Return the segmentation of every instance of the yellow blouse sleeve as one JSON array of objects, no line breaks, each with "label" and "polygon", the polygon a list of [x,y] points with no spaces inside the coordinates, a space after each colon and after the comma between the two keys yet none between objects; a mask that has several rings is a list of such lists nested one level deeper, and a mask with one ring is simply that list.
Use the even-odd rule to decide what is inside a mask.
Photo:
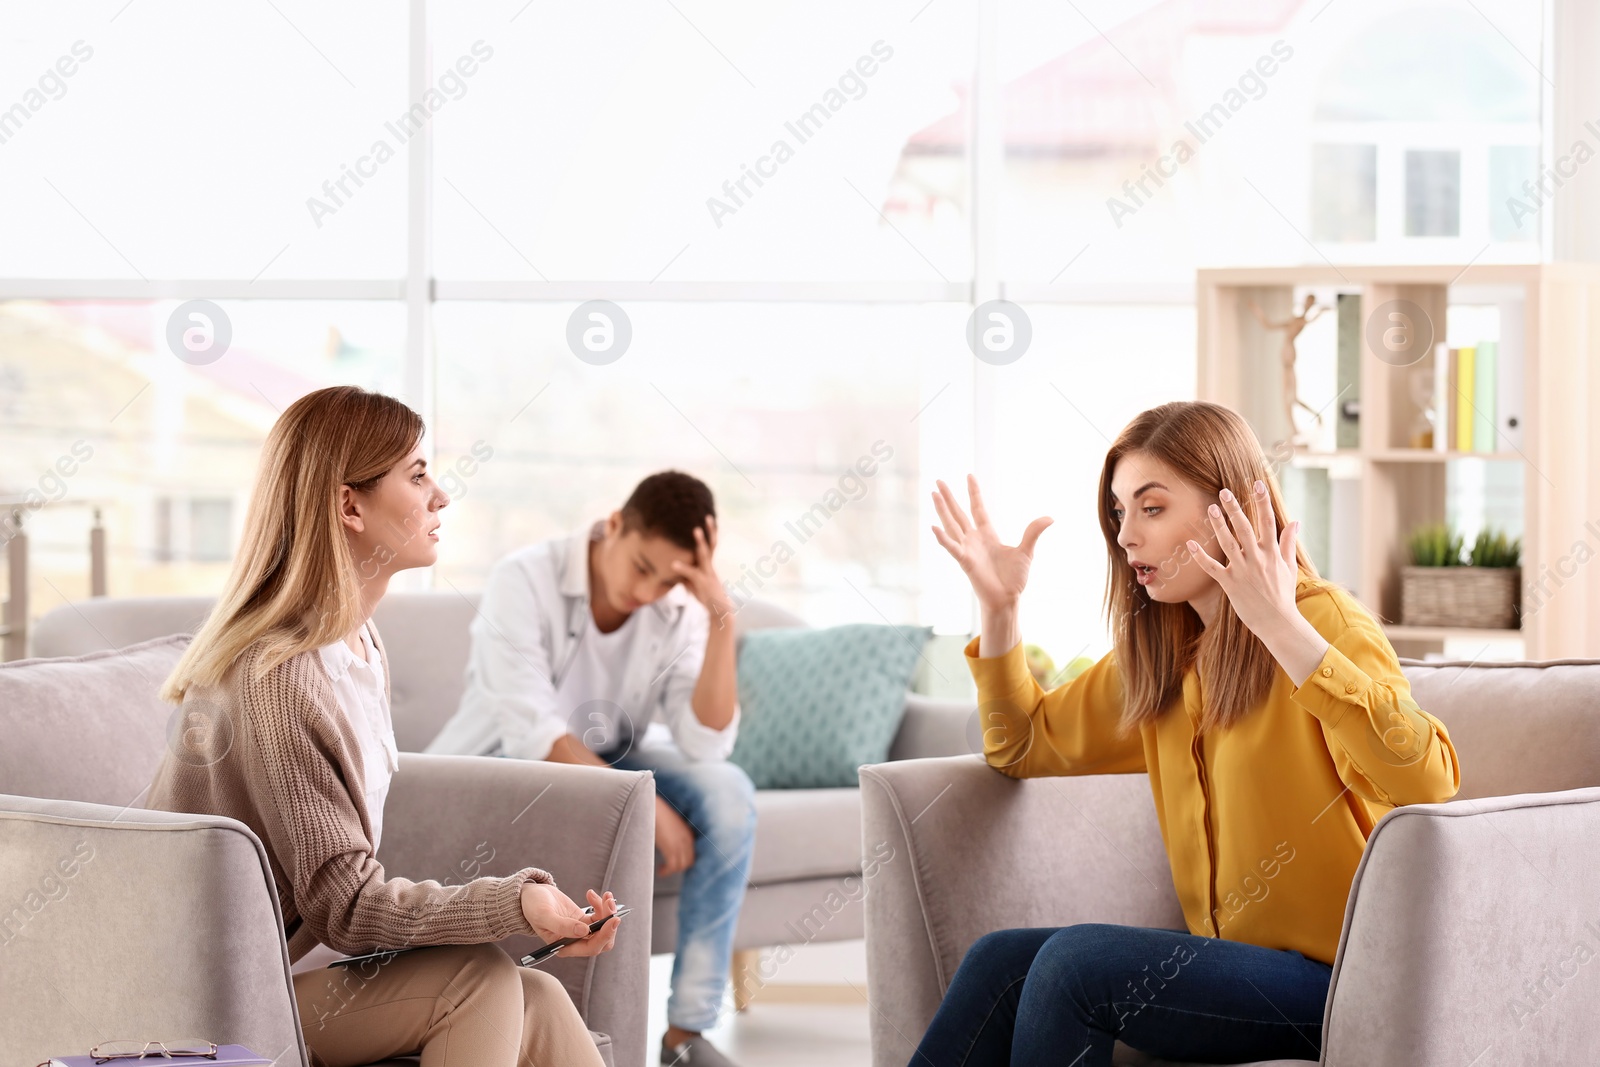
[{"label": "yellow blouse sleeve", "polygon": [[1106,655],[1079,676],[1046,692],[1028,670],[1021,641],[1002,656],[979,658],[979,638],[974,637],[965,648],[967,662],[978,688],[979,721],[985,758],[989,765],[1012,777],[1146,772],[1142,735],[1137,730],[1118,738],[1117,729],[1125,698],[1114,654]]},{"label": "yellow blouse sleeve", "polygon": [[1324,656],[1305,683],[1291,691],[1293,701],[1318,719],[1341,779],[1353,792],[1374,803],[1391,806],[1448,801],[1457,792],[1460,778],[1457,755],[1444,724],[1418,707],[1392,648],[1376,621],[1355,601],[1345,606],[1334,594],[1322,592],[1299,601],[1300,611],[1330,644]]}]

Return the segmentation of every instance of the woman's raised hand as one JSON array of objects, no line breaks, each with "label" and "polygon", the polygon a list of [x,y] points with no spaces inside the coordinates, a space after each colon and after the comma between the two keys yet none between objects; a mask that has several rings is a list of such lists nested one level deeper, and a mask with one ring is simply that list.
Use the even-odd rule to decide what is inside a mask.
[{"label": "woman's raised hand", "polygon": [[1028,525],[1018,546],[1008,546],[1001,543],[990,521],[975,476],[968,475],[967,482],[972,515],[970,520],[946,483],[939,479],[933,501],[942,525],[932,527],[936,539],[963,568],[982,607],[993,610],[1015,604],[1026,584],[1035,545],[1039,536],[1054,520],[1047,517],[1037,518]]}]

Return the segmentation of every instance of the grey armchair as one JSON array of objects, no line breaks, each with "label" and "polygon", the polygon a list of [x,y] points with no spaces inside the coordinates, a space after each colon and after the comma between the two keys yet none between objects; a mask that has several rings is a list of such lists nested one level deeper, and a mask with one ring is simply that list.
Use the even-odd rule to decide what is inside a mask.
[{"label": "grey armchair", "polygon": [[[863,864],[858,849],[860,791],[852,788],[759,790],[756,795],[758,827],[748,889],[735,934],[736,951],[791,944],[800,929],[808,943],[861,938],[865,909],[858,893]],[[471,639],[469,627],[480,596],[473,591],[405,592],[390,592],[375,609],[374,618],[392,662],[392,711],[399,750],[421,752],[459,704]],[[67,656],[114,648],[195,629],[212,609],[212,597],[99,598],[58,606],[40,619],[33,638],[34,655]],[[907,693],[904,717],[889,753],[890,760],[968,752],[975,715],[973,705]],[[675,946],[682,874],[655,881],[650,935],[656,953],[672,952]],[[805,625],[801,619],[768,602],[753,598],[742,605],[734,620],[741,633],[760,628]],[[736,970],[734,984],[737,1003],[763,983],[757,970]]]},{"label": "grey armchair", "polygon": [[[241,1043],[295,1067],[309,1064],[297,1021],[281,917],[262,845],[245,825],[229,819],[146,810],[139,805],[160,757],[172,709],[154,699],[155,688],[189,639],[183,634],[82,656],[0,663],[0,897],[0,1062],[30,1065],[108,1039],[200,1036]],[[648,901],[652,889],[654,786],[648,774],[516,761],[403,753],[388,799],[380,859],[390,874],[457,882],[535,864],[550,869],[564,889],[608,887],[623,901]],[[631,916],[613,951],[591,959],[559,959],[543,965],[561,978],[609,1062],[632,1067],[645,1063],[650,910]],[[503,949],[518,955],[537,943],[531,936],[507,939]]]},{"label": "grey armchair", "polygon": [[[1325,1016],[1322,1062],[1327,1067],[1469,1067],[1600,1063],[1600,1032],[1593,1026],[1600,982],[1600,795],[1600,662],[1571,660],[1520,664],[1402,663],[1419,704],[1446,724],[1462,762],[1461,790],[1450,803],[1395,808],[1376,824],[1352,883]],[[991,929],[1101,922],[1184,930],[1146,775],[1100,775],[1011,780],[988,767],[978,755],[881,764],[862,768],[863,855],[888,854],[867,895],[866,938],[875,1066],[907,1065],[968,946]],[[1118,1064],[1165,1065],[1117,1043]]]},{"label": "grey armchair", "polygon": [[84,1054],[97,1040],[202,1037],[245,1045],[284,1066],[309,1064],[297,1019],[281,917],[262,845],[245,825],[233,820],[55,799],[0,794],[0,893],[8,911],[0,917],[0,980],[7,1008],[0,1015],[0,1061],[31,1066],[53,1055]]}]

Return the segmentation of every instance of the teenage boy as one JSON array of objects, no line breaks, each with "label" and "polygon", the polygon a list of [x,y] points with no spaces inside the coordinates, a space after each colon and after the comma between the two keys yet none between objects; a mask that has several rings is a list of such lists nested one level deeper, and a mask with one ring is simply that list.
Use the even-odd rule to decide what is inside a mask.
[{"label": "teenage boy", "polygon": [[733,934],[745,892],[755,832],[754,788],[747,774],[726,760],[733,749],[740,715],[736,692],[733,606],[712,564],[718,533],[710,488],[689,474],[669,470],[645,477],[618,512],[569,537],[527,546],[502,559],[489,571],[472,635],[465,690],[457,712],[425,751],[556,761],[654,771],[657,793],[655,843],[661,856],[658,877],[684,872],[662,1062],[680,1067],[717,1067],[732,1064],[700,1033],[715,1023],[730,974]]}]

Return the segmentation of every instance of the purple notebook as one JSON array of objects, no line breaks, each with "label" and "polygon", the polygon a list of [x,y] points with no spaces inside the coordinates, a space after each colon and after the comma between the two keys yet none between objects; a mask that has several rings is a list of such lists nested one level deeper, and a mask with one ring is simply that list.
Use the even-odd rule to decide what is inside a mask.
[{"label": "purple notebook", "polygon": [[249,1067],[253,1065],[272,1065],[274,1061],[264,1058],[240,1044],[219,1045],[216,1057],[189,1056],[169,1057],[162,1055],[148,1055],[141,1059],[129,1058],[114,1059],[103,1063],[88,1055],[78,1055],[52,1058],[48,1061],[51,1067],[108,1067],[168,1065],[172,1067]]}]

